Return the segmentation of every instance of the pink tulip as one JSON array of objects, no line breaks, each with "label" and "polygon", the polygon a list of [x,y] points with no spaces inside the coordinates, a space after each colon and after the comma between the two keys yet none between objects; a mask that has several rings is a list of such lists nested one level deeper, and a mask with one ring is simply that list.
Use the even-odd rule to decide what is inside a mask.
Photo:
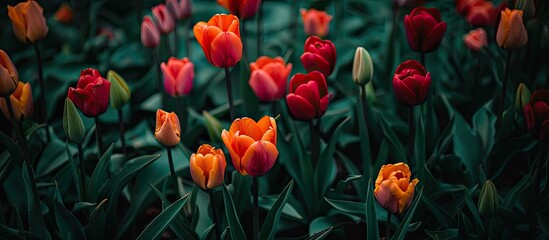
[{"label": "pink tulip", "polygon": [[160,4],[152,8],[152,12],[156,23],[158,27],[158,28],[162,34],[168,34],[174,30],[175,26],[175,21],[173,17],[170,12],[164,4]]},{"label": "pink tulip", "polygon": [[150,16],[145,16],[143,19],[141,26],[141,41],[143,45],[144,46],[150,48],[154,48],[159,44],[160,38],[160,33],[156,25]]},{"label": "pink tulip", "polygon": [[286,92],[287,79],[292,69],[292,63],[285,64],[283,59],[281,57],[271,58],[263,56],[250,64],[251,75],[248,83],[260,101],[271,101],[283,98]]},{"label": "pink tulip", "polygon": [[172,16],[179,20],[189,18],[191,15],[191,0],[166,0],[166,5],[170,12],[171,12]]},{"label": "pink tulip", "polygon": [[479,51],[484,47],[488,45],[487,35],[486,31],[482,28],[478,28],[478,29],[470,31],[469,33],[464,36],[464,41],[467,47],[472,50],[477,51]]},{"label": "pink tulip", "polygon": [[170,57],[167,63],[161,63],[161,69],[164,75],[164,88],[167,93],[173,97],[186,95],[192,90],[193,82],[195,74],[194,69],[194,65],[188,58],[178,59],[174,57]]}]

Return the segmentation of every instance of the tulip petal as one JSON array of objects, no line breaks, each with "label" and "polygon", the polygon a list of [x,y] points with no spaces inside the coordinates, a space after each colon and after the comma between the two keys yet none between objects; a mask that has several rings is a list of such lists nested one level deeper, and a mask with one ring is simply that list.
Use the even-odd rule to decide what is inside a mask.
[{"label": "tulip petal", "polygon": [[524,25],[523,22],[521,14],[511,14],[509,25],[509,35],[506,42],[504,46],[505,49],[516,48],[524,46],[527,43],[528,39],[528,35]]},{"label": "tulip petal", "polygon": [[393,187],[393,182],[389,180],[384,180],[386,181],[381,182],[379,186],[374,191],[374,195],[376,199],[380,204],[382,207],[389,211],[393,213],[397,213],[399,209],[399,205],[397,200],[393,198],[395,197],[394,196],[391,191]]},{"label": "tulip petal", "polygon": [[318,109],[318,105],[320,100],[320,96],[318,90],[318,85],[315,81],[310,81],[306,84],[300,85],[296,90],[294,94],[298,95],[302,97],[308,101],[315,109]]},{"label": "tulip petal", "polygon": [[427,94],[429,90],[431,84],[431,80],[430,73],[429,74],[428,72],[423,81],[420,89],[418,95],[418,99],[416,104],[420,104],[424,102],[425,101],[428,94]]},{"label": "tulip petal", "polygon": [[287,105],[293,117],[300,120],[310,120],[314,118],[315,118],[315,108],[306,100],[302,97],[298,95],[291,93],[286,96]]},{"label": "tulip petal", "polygon": [[260,101],[270,101],[275,100],[278,95],[278,90],[279,92],[278,86],[274,81],[272,77],[263,70],[256,70],[251,73],[249,84],[251,88]]},{"label": "tulip petal", "polygon": [[204,28],[208,25],[204,22],[199,22],[195,24],[193,28],[193,33],[197,41],[201,46],[203,49],[205,53],[207,51],[205,50],[204,49]]},{"label": "tulip petal", "polygon": [[27,42],[26,35],[27,30],[26,29],[26,25],[25,18],[22,13],[20,8],[18,4],[15,7],[8,5],[8,15],[12,23],[12,28],[15,35],[18,40],[22,42]]},{"label": "tulip petal", "polygon": [[416,94],[409,89],[401,80],[396,77],[394,78],[393,79],[393,86],[395,94],[396,97],[399,102],[400,103],[408,107],[410,107],[414,106],[417,100]]},{"label": "tulip petal", "polygon": [[195,76],[194,68],[194,64],[191,62],[187,62],[179,72],[176,76],[175,81],[175,86],[176,92],[178,96],[184,96],[188,94],[192,89],[193,85],[193,81]]},{"label": "tulip petal", "polygon": [[534,127],[535,122],[535,118],[533,110],[530,104],[527,104],[524,108],[524,116],[527,128],[528,129],[530,129]]},{"label": "tulip petal", "polygon": [[226,68],[234,66],[238,62],[239,62],[242,56],[242,42],[240,38],[235,34],[231,32],[223,32],[216,36],[213,40],[211,44],[211,57],[213,65],[222,68]]},{"label": "tulip petal", "polygon": [[406,15],[404,19],[404,24],[406,36],[408,42],[411,49],[415,51],[418,51],[422,49],[419,49],[418,36],[418,34],[415,29],[411,19],[409,15]]},{"label": "tulip petal", "polygon": [[203,171],[203,170],[200,166],[199,162],[203,162],[204,155],[200,154],[192,154],[189,161],[189,167],[192,179],[198,186],[204,189],[206,189],[206,177]]},{"label": "tulip petal", "polygon": [[499,25],[497,31],[496,36],[496,40],[498,44],[500,47],[504,47],[504,45],[507,41],[507,39],[509,36],[510,29],[509,22],[509,17],[506,11],[501,11],[501,17]]},{"label": "tulip petal", "polygon": [[44,38],[48,31],[48,27],[46,25],[46,21],[44,17],[42,8],[34,1],[28,1],[25,6],[24,4],[25,10],[26,25],[27,29],[26,38],[33,43]]},{"label": "tulip petal", "polygon": [[445,33],[447,26],[445,22],[440,22],[428,33],[426,35],[424,39],[423,46],[423,51],[427,53],[428,52],[434,51],[440,44],[441,43]]},{"label": "tulip petal", "polygon": [[278,155],[278,151],[275,145],[270,142],[264,141],[259,141],[253,143],[248,149],[243,157],[241,162],[242,166],[248,175],[253,176],[261,176],[270,170],[276,161]]},{"label": "tulip petal", "polygon": [[175,88],[176,85],[174,77],[172,74],[172,72],[168,69],[166,64],[165,63],[161,63],[161,71],[163,72],[164,80],[164,88],[167,93],[171,96],[177,96]]},{"label": "tulip petal", "polygon": [[243,169],[241,156],[244,156],[250,146],[255,142],[254,139],[250,138],[249,136],[243,135],[236,135],[238,136],[234,136],[233,141],[231,144],[232,152],[230,152],[231,154],[232,161],[235,168],[236,169],[242,174],[247,174],[244,169]]},{"label": "tulip petal", "polygon": [[305,52],[300,58],[301,61],[307,72],[319,71],[320,72],[326,76],[330,76],[332,70],[330,64],[327,60],[316,54],[314,54],[310,52]]}]

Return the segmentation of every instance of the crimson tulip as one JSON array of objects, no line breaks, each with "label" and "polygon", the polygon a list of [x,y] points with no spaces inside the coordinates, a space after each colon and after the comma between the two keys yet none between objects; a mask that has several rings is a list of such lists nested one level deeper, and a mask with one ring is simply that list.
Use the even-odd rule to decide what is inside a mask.
[{"label": "crimson tulip", "polygon": [[141,26],[141,41],[143,45],[144,46],[148,48],[154,48],[159,44],[160,40],[160,32],[158,28],[150,16],[145,16],[143,19]]},{"label": "crimson tulip", "polygon": [[153,15],[158,28],[162,34],[168,34],[174,30],[175,26],[175,20],[174,18],[168,9],[165,4],[159,4],[151,9]]},{"label": "crimson tulip", "polygon": [[92,68],[89,68],[82,71],[77,84],[77,88],[70,87],[68,91],[68,97],[82,112],[86,117],[94,117],[104,113],[107,109],[109,101],[110,89],[111,84],[107,79],[103,78],[97,70]]},{"label": "crimson tulip", "polygon": [[530,102],[524,107],[524,111],[525,121],[528,129],[535,138],[543,142],[549,142],[549,90],[544,89],[535,90],[530,99]]},{"label": "crimson tulip", "polygon": [[286,98],[288,107],[293,117],[299,120],[310,120],[321,117],[326,112],[328,104],[332,94],[328,93],[327,83],[323,74],[317,71],[314,71],[307,74],[301,74],[299,73],[293,76],[290,82],[290,91]]},{"label": "crimson tulip", "polygon": [[421,104],[426,100],[431,82],[430,72],[426,72],[424,67],[416,60],[408,60],[399,65],[396,70],[393,80],[393,84],[394,92],[399,103],[407,107],[412,107]]},{"label": "crimson tulip", "polygon": [[481,4],[475,5],[471,8],[467,15],[467,20],[471,25],[476,26],[494,26],[497,15],[497,11],[492,2],[490,2],[486,1]]},{"label": "crimson tulip", "polygon": [[316,36],[310,36],[306,41],[304,47],[305,52],[301,55],[300,59],[305,68],[308,72],[319,71],[327,78],[333,71],[335,66],[336,60],[336,52],[335,45],[331,41],[327,40],[322,40]]},{"label": "crimson tulip", "polygon": [[434,51],[441,43],[447,27],[446,23],[442,21],[440,13],[437,8],[431,8],[419,7],[412,10],[410,14],[405,16],[404,21],[405,30],[408,43],[411,49],[417,52],[421,52],[425,53]]}]

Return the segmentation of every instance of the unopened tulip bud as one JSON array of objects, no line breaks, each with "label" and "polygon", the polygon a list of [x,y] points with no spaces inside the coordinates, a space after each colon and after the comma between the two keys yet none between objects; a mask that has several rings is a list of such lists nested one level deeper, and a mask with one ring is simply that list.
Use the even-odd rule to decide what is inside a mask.
[{"label": "unopened tulip bud", "polygon": [[517,89],[515,103],[515,107],[518,112],[522,112],[524,107],[524,106],[528,104],[531,96],[531,93],[527,86],[523,83],[520,83]]},{"label": "unopened tulip bud", "polygon": [[7,53],[0,49],[0,97],[7,97],[11,95],[16,89],[19,81],[19,76],[17,70],[14,65]]},{"label": "unopened tulip bud", "polygon": [[528,35],[522,19],[523,13],[521,10],[511,10],[507,8],[503,11],[501,11],[501,18],[499,26],[497,31],[496,38],[497,42],[500,47],[504,49],[508,49],[519,48],[525,45],[528,41]]},{"label": "unopened tulip bud", "polygon": [[66,136],[72,141],[80,144],[83,140],[85,135],[85,127],[81,118],[75,106],[72,101],[68,98],[66,98],[64,107],[63,116],[63,128]]},{"label": "unopened tulip bud", "polygon": [[12,23],[13,31],[16,37],[20,42],[27,43],[35,43],[45,37],[48,31],[48,27],[46,25],[46,21],[44,16],[42,7],[35,1],[28,1],[19,3],[15,6],[8,6],[8,15]]},{"label": "unopened tulip bud", "polygon": [[156,126],[154,135],[157,140],[162,144],[167,147],[171,147],[176,145],[179,143],[181,130],[180,123],[177,115],[173,112],[169,113],[158,108],[156,115]]},{"label": "unopened tulip bud", "polygon": [[482,216],[487,217],[493,216],[496,212],[498,207],[499,207],[499,196],[496,188],[492,181],[488,180],[487,179],[482,187],[479,198],[478,205],[479,212]]},{"label": "unopened tulip bud", "polygon": [[369,83],[373,77],[373,65],[371,57],[367,50],[362,47],[358,47],[355,52],[352,72],[353,80],[355,83],[362,86]]},{"label": "unopened tulip bud", "polygon": [[107,80],[111,81],[110,96],[110,104],[113,108],[118,109],[128,102],[131,96],[131,91],[128,85],[124,79],[118,74],[114,70],[110,70],[107,75]]}]

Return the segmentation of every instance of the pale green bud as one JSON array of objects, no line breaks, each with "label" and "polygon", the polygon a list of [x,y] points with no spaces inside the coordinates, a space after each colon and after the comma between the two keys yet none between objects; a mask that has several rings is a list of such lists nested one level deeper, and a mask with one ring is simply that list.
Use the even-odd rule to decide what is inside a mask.
[{"label": "pale green bud", "polygon": [[107,79],[111,82],[110,95],[110,103],[113,108],[118,109],[128,102],[131,96],[131,92],[129,87],[125,80],[118,74],[114,70],[110,70],[107,75]]},{"label": "pale green bud", "polygon": [[487,217],[493,216],[496,212],[499,206],[499,196],[496,188],[494,184],[490,180],[486,180],[480,192],[480,195],[478,203],[478,208],[479,212],[482,216]]},{"label": "pale green bud", "polygon": [[520,83],[517,89],[515,101],[515,107],[518,112],[522,112],[525,105],[529,103],[530,99],[531,93],[527,86],[523,83]]},{"label": "pale green bud", "polygon": [[373,70],[374,72],[372,60],[370,54],[362,47],[358,47],[355,52],[352,74],[353,80],[355,83],[362,86],[372,81],[373,75]]},{"label": "pale green bud", "polygon": [[64,107],[63,116],[63,128],[66,136],[72,141],[80,144],[83,140],[85,135],[85,127],[80,115],[79,115],[78,111],[72,101],[68,98],[66,98]]}]

